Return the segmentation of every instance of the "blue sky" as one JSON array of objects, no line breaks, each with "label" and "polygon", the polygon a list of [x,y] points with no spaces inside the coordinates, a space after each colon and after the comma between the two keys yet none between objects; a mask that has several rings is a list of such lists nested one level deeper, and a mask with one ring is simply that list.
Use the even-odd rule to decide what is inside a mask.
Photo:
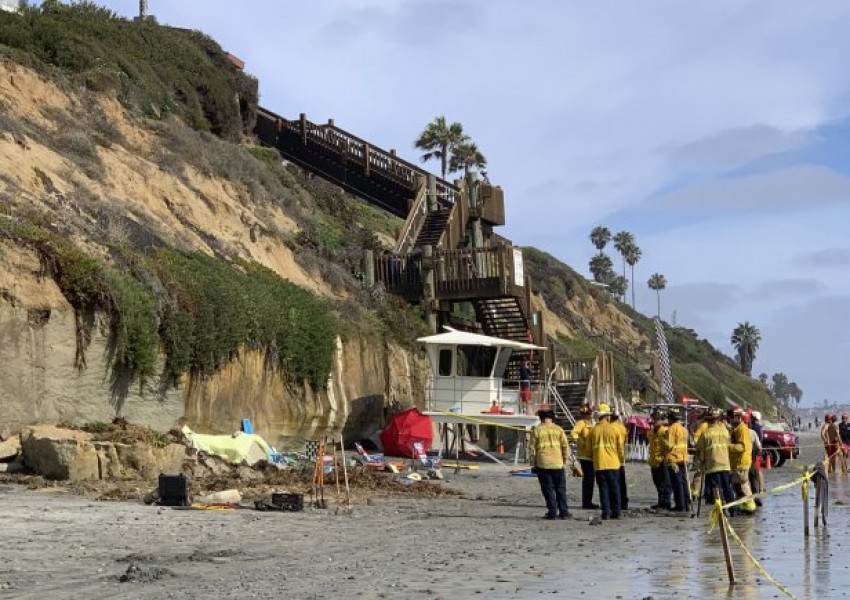
[{"label": "blue sky", "polygon": [[[694,328],[731,355],[729,336],[736,323],[746,320],[760,327],[763,337],[754,372],[784,371],[805,390],[804,402],[850,399],[842,374],[850,357],[850,84],[845,60],[850,53],[850,2],[725,0],[702,4],[682,1],[613,2],[477,0],[315,0],[310,2],[150,0],[150,11],[164,23],[204,30],[245,61],[248,70],[259,77],[263,104],[285,116],[305,112],[314,120],[336,119],[337,124],[413,160],[412,139],[438,113],[461,122],[489,159],[491,179],[505,187],[509,224],[503,233],[519,244],[540,246],[584,273],[592,248],[586,236],[597,223],[633,232],[644,254],[636,269],[638,309],[653,314],[654,297],[644,284],[652,272],[664,273],[670,283],[662,298],[663,317]],[[137,1],[112,0],[104,3],[123,15],[135,14]]]}]

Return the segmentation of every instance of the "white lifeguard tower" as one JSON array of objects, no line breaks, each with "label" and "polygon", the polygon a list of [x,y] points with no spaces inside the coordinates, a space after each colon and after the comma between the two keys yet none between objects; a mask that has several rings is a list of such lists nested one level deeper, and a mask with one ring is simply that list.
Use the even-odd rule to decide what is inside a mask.
[{"label": "white lifeguard tower", "polygon": [[448,450],[448,426],[452,425],[454,450],[457,455],[462,437],[458,425],[469,425],[486,424],[494,426],[503,425],[528,429],[540,422],[535,414],[524,414],[525,407],[521,406],[518,390],[503,388],[503,376],[512,352],[544,351],[546,348],[531,344],[456,330],[445,326],[446,332],[417,339],[425,345],[431,369],[425,400],[426,410],[422,412],[436,423],[445,426],[442,433],[444,450]]}]

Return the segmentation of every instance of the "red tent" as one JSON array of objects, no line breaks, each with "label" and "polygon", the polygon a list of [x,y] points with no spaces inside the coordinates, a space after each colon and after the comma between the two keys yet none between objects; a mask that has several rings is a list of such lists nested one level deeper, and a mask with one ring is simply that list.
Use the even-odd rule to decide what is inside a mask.
[{"label": "red tent", "polygon": [[426,450],[430,447],[433,438],[432,423],[431,419],[421,413],[415,407],[392,416],[384,430],[379,434],[385,455],[414,458],[413,449],[414,442],[422,442]]}]

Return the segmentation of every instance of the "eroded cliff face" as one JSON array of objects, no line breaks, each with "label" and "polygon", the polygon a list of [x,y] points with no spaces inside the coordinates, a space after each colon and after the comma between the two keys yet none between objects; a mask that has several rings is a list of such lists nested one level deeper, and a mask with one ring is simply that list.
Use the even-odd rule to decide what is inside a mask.
[{"label": "eroded cliff face", "polygon": [[238,428],[242,418],[251,418],[256,431],[280,448],[297,447],[325,431],[344,433],[348,439],[360,439],[373,433],[382,425],[384,405],[393,397],[406,404],[421,402],[426,372],[424,357],[373,338],[338,339],[333,369],[326,389],[287,385],[285,376],[258,351],[243,351],[214,376],[185,375],[178,383],[152,381],[145,390],[112,379],[108,327],[102,315],[96,315],[91,341],[85,352],[87,367],[81,370],[74,366],[77,340],[75,314],[53,280],[43,276],[39,258],[33,251],[5,242],[0,242],[0,427],[14,430],[33,423],[108,421],[119,415],[134,423],[165,431],[183,422],[199,432],[230,433]]}]

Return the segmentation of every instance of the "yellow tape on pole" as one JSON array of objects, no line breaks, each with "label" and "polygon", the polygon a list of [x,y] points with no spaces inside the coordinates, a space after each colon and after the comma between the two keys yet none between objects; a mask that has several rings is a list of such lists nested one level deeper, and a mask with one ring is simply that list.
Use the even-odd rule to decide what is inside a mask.
[{"label": "yellow tape on pole", "polygon": [[740,505],[757,498],[764,498],[764,497],[782,492],[801,484],[807,489],[808,480],[812,477],[813,473],[809,473],[804,475],[804,476],[766,491],[746,496],[729,503],[722,506],[723,509],[731,508]]},{"label": "yellow tape on pole", "polygon": [[487,421],[486,419],[456,413],[446,412],[440,412],[434,411],[438,414],[445,416],[449,416],[453,418],[472,422],[473,423],[481,425],[486,425],[523,432],[527,432],[528,428]]},{"label": "yellow tape on pole", "polygon": [[738,535],[729,523],[725,521],[727,530],[731,535],[733,539],[737,542],[745,554],[760,573],[780,591],[793,600],[798,600],[796,596],[789,590],[768,573],[758,561],[746,547]]}]

